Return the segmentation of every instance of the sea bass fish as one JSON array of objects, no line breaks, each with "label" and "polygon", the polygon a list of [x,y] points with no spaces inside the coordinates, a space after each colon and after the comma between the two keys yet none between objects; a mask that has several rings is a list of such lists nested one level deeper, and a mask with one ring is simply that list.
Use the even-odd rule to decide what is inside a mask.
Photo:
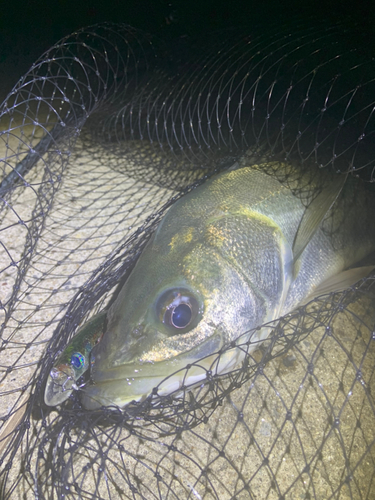
[{"label": "sea bass fish", "polygon": [[[81,388],[83,405],[88,409],[111,405],[123,407],[133,401],[141,401],[150,394],[165,395],[184,387],[205,382],[208,370],[212,375],[228,373],[242,362],[245,354],[242,349],[231,349],[218,354],[221,349],[237,340],[242,333],[249,332],[241,341],[251,340],[249,353],[266,338],[270,330],[259,327],[292,311],[301,304],[320,294],[347,287],[369,273],[373,266],[352,268],[360,261],[375,251],[374,192],[358,179],[319,174],[298,176],[290,164],[275,162],[251,166],[250,158],[246,156],[231,169],[215,176],[176,202],[167,212],[151,238],[126,282],[106,315],[106,332],[91,353],[90,382]],[[47,384],[45,403],[56,404],[47,394],[48,385],[54,384],[51,376]],[[69,396],[67,392],[60,400]]]}]

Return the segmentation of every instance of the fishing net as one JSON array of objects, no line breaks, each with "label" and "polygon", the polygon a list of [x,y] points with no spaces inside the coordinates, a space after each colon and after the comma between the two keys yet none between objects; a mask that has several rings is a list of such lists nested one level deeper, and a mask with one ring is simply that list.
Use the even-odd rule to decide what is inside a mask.
[{"label": "fishing net", "polygon": [[[59,407],[44,405],[44,385],[55,359],[85,321],[111,304],[166,210],[179,198],[216,172],[233,166],[246,154],[255,163],[272,159],[275,176],[279,159],[293,162],[302,172],[326,170],[361,177],[370,191],[375,176],[374,139],[375,68],[365,35],[356,25],[297,22],[283,26],[264,26],[240,35],[229,30],[194,41],[180,38],[171,46],[126,25],[105,24],[83,29],[61,40],[40,58],[10,92],[1,107],[0,135],[1,161],[0,298],[1,498],[189,499],[369,499],[375,497],[375,409],[374,280],[372,275],[346,290],[320,297],[268,326],[271,335],[252,353],[246,334],[225,349],[244,351],[244,362],[223,377],[208,369],[201,387],[184,387],[174,394],[158,397],[157,386],[150,398],[122,409],[111,407],[90,411],[82,407],[79,388]],[[295,194],[308,201],[315,194],[292,178]],[[217,353],[218,363],[225,350]]]}]

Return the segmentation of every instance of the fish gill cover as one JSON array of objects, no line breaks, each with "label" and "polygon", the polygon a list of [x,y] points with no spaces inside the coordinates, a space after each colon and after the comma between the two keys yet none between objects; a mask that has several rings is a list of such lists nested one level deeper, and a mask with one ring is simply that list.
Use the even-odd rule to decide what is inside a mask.
[{"label": "fish gill cover", "polygon": [[[302,172],[324,169],[337,173],[338,183],[343,174],[361,177],[370,191],[375,177],[374,138],[375,67],[357,25],[297,22],[283,26],[266,26],[241,35],[226,31],[207,37],[204,51],[202,43],[180,38],[172,50],[147,34],[125,25],[106,24],[85,28],[61,40],[40,58],[10,92],[1,107],[0,137],[2,162],[1,201],[1,342],[0,361],[1,429],[0,434],[1,498],[169,499],[330,498],[371,499],[375,494],[374,322],[375,318],[373,276],[343,291],[322,296],[268,326],[271,334],[256,352],[248,352],[248,340],[227,347],[246,351],[243,363],[223,377],[209,371],[200,387],[184,387],[172,395],[151,397],[121,409],[113,407],[85,410],[79,397],[88,377],[79,381],[69,400],[54,408],[44,405],[44,388],[52,366],[82,323],[111,304],[166,210],[179,198],[216,172],[230,167],[246,153],[255,160],[288,160]],[[314,191],[292,179],[296,195],[307,201],[314,197]]]}]

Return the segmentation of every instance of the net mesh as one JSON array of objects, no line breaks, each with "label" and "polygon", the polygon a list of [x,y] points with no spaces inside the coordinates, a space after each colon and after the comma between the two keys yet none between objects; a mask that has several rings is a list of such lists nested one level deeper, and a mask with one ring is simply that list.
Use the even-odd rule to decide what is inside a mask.
[{"label": "net mesh", "polygon": [[[205,383],[197,388],[185,387],[173,395],[149,398],[122,410],[110,407],[88,412],[80,404],[80,389],[63,405],[51,409],[43,403],[45,381],[54,361],[83,322],[108,306],[116,295],[166,210],[179,198],[219,170],[233,166],[245,153],[258,163],[265,158],[288,160],[315,176],[319,169],[359,176],[373,189],[375,159],[373,154],[375,63],[367,54],[365,37],[355,25],[296,22],[292,25],[263,27],[241,35],[227,31],[195,42],[178,39],[173,48],[128,25],[105,24],[83,29],[61,40],[38,60],[5,99],[0,112],[1,199],[0,254],[1,283],[0,414],[1,498],[170,499],[334,499],[369,499],[375,497],[374,316],[373,276],[344,291],[323,296],[268,326],[271,335],[252,353],[246,336],[227,348],[246,352],[243,364],[224,377],[207,370]],[[300,199],[309,201],[314,193],[295,178],[289,180]]]}]

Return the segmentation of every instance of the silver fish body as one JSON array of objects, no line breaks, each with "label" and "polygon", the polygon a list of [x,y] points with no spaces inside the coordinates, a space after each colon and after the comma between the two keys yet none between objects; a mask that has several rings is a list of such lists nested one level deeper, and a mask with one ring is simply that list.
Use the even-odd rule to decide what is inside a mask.
[{"label": "silver fish body", "polygon": [[[140,401],[157,389],[157,394],[165,395],[184,387],[204,382],[208,370],[213,374],[223,374],[232,370],[243,360],[244,354],[240,349],[231,349],[218,356],[218,351],[248,331],[254,349],[268,335],[269,329],[254,329],[291,311],[317,291],[319,287],[375,250],[375,223],[369,216],[375,207],[373,193],[352,178],[336,193],[322,184],[319,196],[307,202],[293,189],[298,182],[285,183],[269,173],[269,163],[266,169],[261,165],[249,166],[245,157],[237,168],[217,175],[178,201],[170,208],[144,250],[131,274],[107,314],[107,329],[101,341],[92,351],[91,366],[91,382],[82,389],[83,405],[89,409],[111,405],[123,407],[132,401]],[[288,172],[289,164],[275,164],[278,170]],[[319,212],[324,204],[322,215],[315,217],[314,211]],[[332,203],[326,201],[332,194]],[[307,185],[313,191],[310,180]]]}]

